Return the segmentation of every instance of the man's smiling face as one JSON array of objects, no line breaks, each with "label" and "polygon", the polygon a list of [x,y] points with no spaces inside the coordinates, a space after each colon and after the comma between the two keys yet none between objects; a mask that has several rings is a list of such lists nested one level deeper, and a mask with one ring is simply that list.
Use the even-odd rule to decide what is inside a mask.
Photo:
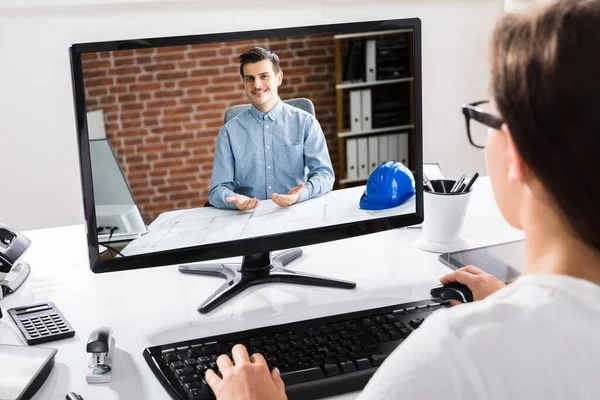
[{"label": "man's smiling face", "polygon": [[264,112],[268,111],[277,103],[278,95],[278,87],[281,83],[282,79],[282,72],[276,73],[273,68],[273,63],[269,60],[262,60],[255,63],[249,63],[244,65],[244,75],[243,80],[246,94],[250,101],[260,110]]}]

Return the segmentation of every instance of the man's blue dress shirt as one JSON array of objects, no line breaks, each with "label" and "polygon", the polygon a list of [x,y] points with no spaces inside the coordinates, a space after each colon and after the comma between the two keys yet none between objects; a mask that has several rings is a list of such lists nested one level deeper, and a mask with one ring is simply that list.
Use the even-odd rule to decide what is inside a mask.
[{"label": "man's blue dress shirt", "polygon": [[314,116],[298,108],[288,105],[280,100],[269,112],[264,113],[252,106],[225,124],[221,129],[217,139],[208,201],[215,207],[237,209],[233,202],[227,203],[224,198],[238,194],[261,200],[269,199],[272,193],[284,194],[301,183],[305,185],[300,192],[299,202],[331,192],[335,178],[324,135],[318,122]]}]

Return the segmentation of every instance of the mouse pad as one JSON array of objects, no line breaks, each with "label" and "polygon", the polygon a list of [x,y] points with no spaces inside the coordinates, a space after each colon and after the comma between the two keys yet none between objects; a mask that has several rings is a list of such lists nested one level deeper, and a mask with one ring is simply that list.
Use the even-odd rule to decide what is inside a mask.
[{"label": "mouse pad", "polygon": [[473,265],[507,283],[518,277],[523,269],[524,263],[525,251],[524,240],[521,240],[495,245],[455,252],[441,254],[438,259],[444,264],[453,269],[457,269],[467,265]]}]

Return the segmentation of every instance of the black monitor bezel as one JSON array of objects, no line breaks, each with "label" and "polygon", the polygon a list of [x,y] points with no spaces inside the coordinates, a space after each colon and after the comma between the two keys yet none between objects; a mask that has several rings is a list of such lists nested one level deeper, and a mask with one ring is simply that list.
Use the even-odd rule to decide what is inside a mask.
[{"label": "black monitor bezel", "polygon": [[396,19],[259,30],[126,40],[73,44],[70,48],[70,53],[77,133],[83,196],[84,214],[86,222],[90,268],[95,273],[127,270],[186,263],[280,250],[348,238],[421,223],[423,219],[423,179],[415,179],[416,189],[416,212],[397,216],[321,227],[225,242],[213,243],[134,256],[118,257],[108,260],[100,260],[99,245],[96,233],[97,228],[86,112],[85,93],[82,66],[82,55],[86,53],[208,43],[270,38],[286,36],[299,36],[315,34],[339,34],[370,31],[413,28],[414,94],[414,103],[415,127],[413,159],[417,177],[422,175],[423,162],[422,149],[422,107],[421,22],[419,18]]}]

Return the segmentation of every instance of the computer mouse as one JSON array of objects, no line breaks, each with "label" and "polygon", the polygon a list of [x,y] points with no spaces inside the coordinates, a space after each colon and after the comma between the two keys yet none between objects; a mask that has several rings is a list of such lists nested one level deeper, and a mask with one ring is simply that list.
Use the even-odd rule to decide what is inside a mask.
[{"label": "computer mouse", "polygon": [[473,296],[471,290],[465,285],[461,284],[457,282],[454,282],[443,285],[439,285],[431,289],[430,293],[432,297],[441,298],[445,300],[449,300],[452,299],[461,301],[465,303],[473,301]]}]

